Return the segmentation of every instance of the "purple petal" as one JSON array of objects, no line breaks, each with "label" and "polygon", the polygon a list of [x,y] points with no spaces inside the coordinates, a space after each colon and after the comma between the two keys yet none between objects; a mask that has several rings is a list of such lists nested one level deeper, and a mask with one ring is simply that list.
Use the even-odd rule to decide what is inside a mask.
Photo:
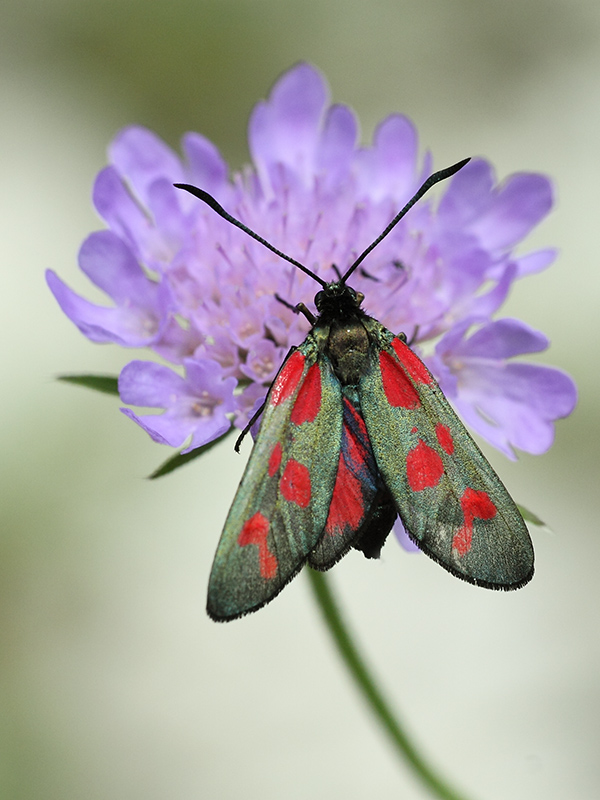
[{"label": "purple petal", "polygon": [[573,381],[561,371],[540,365],[508,362],[511,357],[546,349],[548,342],[545,336],[518,320],[504,319],[484,324],[468,339],[463,338],[470,327],[479,321],[474,318],[461,321],[438,343],[434,356],[427,360],[444,391],[454,404],[464,422],[510,458],[514,458],[513,447],[536,454],[547,451],[553,441],[555,420],[571,414],[576,402],[576,390]]},{"label": "purple petal", "polygon": [[463,303],[463,312],[475,316],[487,318],[495,313],[505,301],[512,285],[517,276],[517,269],[515,265],[511,263],[506,266],[501,275],[497,283],[489,291],[479,295],[474,294]]},{"label": "purple petal", "polygon": [[481,414],[471,398],[461,396],[454,397],[452,402],[459,416],[464,424],[511,460],[516,461],[516,456],[511,446],[507,435],[503,428],[499,427],[495,422],[485,419]]},{"label": "purple petal", "polygon": [[495,249],[512,247],[522,239],[537,224],[547,215],[553,204],[552,184],[543,175],[522,173],[511,176],[495,195],[493,202],[488,211],[479,218],[471,227],[488,248]]},{"label": "purple petal", "polygon": [[228,317],[229,335],[234,342],[244,349],[248,349],[256,345],[264,336],[264,300],[257,300],[254,306],[241,309],[232,309]]},{"label": "purple petal", "polygon": [[248,352],[245,363],[240,366],[242,373],[254,381],[260,384],[269,383],[273,380],[283,360],[283,356],[280,348],[276,347],[274,343],[269,340],[263,340],[257,342]]},{"label": "purple petal", "polygon": [[336,186],[347,174],[350,168],[358,133],[357,119],[351,109],[341,105],[334,105],[328,110],[317,152],[316,169],[323,173],[327,185]]},{"label": "purple petal", "polygon": [[203,414],[203,409],[198,407],[202,402],[198,403],[196,398],[208,397],[212,400],[219,400],[219,410],[225,413],[233,412],[235,406],[233,392],[237,384],[236,378],[230,377],[223,378],[223,370],[217,362],[206,359],[201,360],[191,359],[186,359],[184,363],[186,368],[187,380],[191,395],[194,399],[194,413]]},{"label": "purple petal", "polygon": [[99,214],[116,234],[130,243],[134,244],[147,238],[151,230],[150,220],[124,186],[116,170],[112,167],[107,167],[98,174],[93,188],[93,202]]},{"label": "purple petal", "polygon": [[205,341],[197,350],[195,354],[198,358],[208,358],[218,363],[222,369],[225,376],[234,375],[239,376],[240,357],[239,348],[228,336],[224,336],[222,329],[216,328],[213,336],[213,332],[210,328],[206,331],[207,339],[210,337],[210,341]]},{"label": "purple petal", "polygon": [[145,128],[137,126],[132,126],[124,129],[116,136],[109,148],[109,157],[121,177],[125,177],[137,195],[143,202],[147,202],[149,188],[156,179],[163,178],[168,178],[171,183],[180,182],[184,179],[183,169],[180,161],[176,154],[153,132]]},{"label": "purple petal", "polygon": [[469,388],[460,393],[464,401],[469,400],[480,415],[480,420],[472,426],[488,439],[490,422],[497,427],[496,436],[502,431],[504,444],[501,449],[512,446],[529,453],[540,454],[548,450],[554,440],[554,421],[571,413],[576,403],[576,387],[568,375],[554,368],[522,363],[514,363],[500,366],[479,366],[478,370],[470,369],[464,379]]},{"label": "purple petal", "polygon": [[201,425],[192,426],[186,417],[177,417],[166,414],[142,415],[135,414],[131,409],[121,408],[121,412],[138,424],[155,442],[175,447],[180,447],[191,436],[190,444],[181,453],[186,453],[219,437],[231,427],[231,423],[225,418],[209,418]]},{"label": "purple petal", "polygon": [[209,418],[193,430],[192,437],[189,445],[181,451],[187,453],[212,441],[218,438],[228,431],[231,427],[231,422],[225,417],[220,415]]},{"label": "purple petal", "polygon": [[483,246],[491,250],[511,247],[523,238],[550,210],[553,200],[551,183],[545,176],[525,173],[513,175],[498,189],[493,189],[494,175],[488,162],[478,159],[470,162],[452,178],[449,188],[439,205],[438,214],[440,223],[450,228],[462,228],[470,230],[478,237]]},{"label": "purple petal", "polygon": [[481,159],[472,159],[469,163],[453,176],[449,183],[448,188],[441,200],[438,209],[438,222],[451,230],[466,228],[490,206],[494,177],[491,167],[488,162]]},{"label": "purple petal", "polygon": [[400,517],[397,517],[393,527],[393,532],[403,549],[408,552],[415,553],[420,552],[420,549],[408,535]]},{"label": "purple petal", "polygon": [[87,303],[79,298],[73,312],[77,314],[77,323],[100,325],[108,336],[108,340],[118,341],[129,346],[149,345],[159,340],[169,325],[174,306],[171,290],[165,282],[158,284],[147,277],[127,245],[110,231],[102,231],[91,234],[84,242],[80,250],[79,259],[80,267],[90,280],[110,296],[117,303],[118,309],[105,309]]},{"label": "purple petal", "polygon": [[[266,398],[267,390],[265,386],[254,383],[246,387],[243,392],[235,397],[237,412],[235,423],[236,427],[243,429],[258,410],[263,405]],[[255,439],[262,420],[262,414],[254,423],[251,430],[251,435]]]},{"label": "purple petal", "polygon": [[[429,360],[449,361],[453,354],[462,346],[464,338],[471,327],[478,324],[482,324],[487,322],[486,318],[481,318],[474,316],[470,316],[458,322],[444,334],[435,347],[435,354]],[[434,370],[437,375],[437,369]]]},{"label": "purple petal", "polygon": [[94,189],[94,202],[98,211],[116,235],[128,244],[136,258],[151,268],[161,271],[164,264],[170,263],[175,255],[190,237],[191,224],[181,210],[180,203],[182,193],[175,189],[169,179],[159,177],[147,189],[145,199],[146,209],[142,210],[135,199],[124,185],[114,168],[109,167],[103,170],[97,177]]},{"label": "purple petal", "polygon": [[83,243],[79,252],[79,266],[92,282],[114,300],[117,305],[129,303],[147,307],[156,305],[157,284],[150,281],[147,277],[129,248],[120,238],[110,231],[93,232]]},{"label": "purple petal", "polygon": [[227,166],[215,145],[207,139],[199,134],[191,132],[184,135],[182,145],[189,167],[188,180],[192,183],[211,193],[216,193],[221,187],[225,188],[228,173]]},{"label": "purple petal", "polygon": [[468,358],[478,358],[500,360],[527,353],[539,352],[545,350],[549,344],[547,337],[517,319],[506,318],[491,322],[478,330],[468,339],[464,340],[461,344],[455,347],[455,354]]},{"label": "purple petal", "polygon": [[233,392],[237,381],[233,378],[221,380],[222,370],[216,362],[205,361],[201,362],[189,359],[185,363],[187,374],[185,380],[168,368],[151,362],[134,361],[127,365],[122,372],[119,381],[119,391],[124,402],[166,409],[163,414],[139,415],[128,409],[120,410],[142,427],[156,441],[179,447],[191,436],[190,445],[182,452],[187,452],[216,438],[232,426],[226,415],[234,410]]},{"label": "purple petal", "polygon": [[[458,324],[443,339],[443,350],[440,342],[434,353],[429,355],[419,353],[418,348],[413,348],[422,359],[428,368],[435,377],[446,398],[455,402],[459,391],[459,370],[453,371],[450,365],[452,360],[446,357],[450,343],[449,338],[455,334],[457,330],[463,323]],[[465,327],[469,327],[468,321]]]},{"label": "purple petal", "polygon": [[399,203],[408,199],[413,192],[416,178],[416,165],[418,150],[418,137],[412,122],[402,115],[395,114],[390,116],[379,125],[375,132],[373,148],[360,151],[357,160],[359,166],[360,186],[374,202],[388,196]]},{"label": "purple petal", "polygon": [[552,420],[564,417],[572,412],[576,403],[576,390],[572,379],[560,370],[542,365],[517,362],[505,365],[500,369],[491,367],[478,370],[477,380],[472,383],[486,389],[492,389],[492,399],[488,404],[488,408],[500,407],[506,398],[512,403],[524,405],[533,414],[548,420]]},{"label": "purple petal", "polygon": [[146,258],[150,265],[160,269],[162,265],[168,266],[173,260],[178,251],[186,244],[191,232],[189,223],[181,210],[180,203],[181,191],[176,189],[170,180],[162,179],[155,181],[148,189],[148,208],[156,224],[154,234],[147,237],[145,252]]},{"label": "purple petal", "polygon": [[115,343],[125,347],[142,347],[152,344],[155,340],[159,325],[158,319],[147,310],[136,308],[108,308],[94,305],[74,292],[52,271],[48,270],[46,274],[47,282],[62,310],[86,337],[97,343]]},{"label": "purple petal", "polygon": [[121,412],[141,427],[156,443],[178,447],[188,437],[185,433],[181,438],[178,431],[166,431],[164,435],[158,431],[157,427],[153,426],[152,422],[154,419],[159,420],[163,418],[161,415],[138,415],[129,408],[120,408]]},{"label": "purple petal", "polygon": [[538,251],[513,259],[517,266],[517,276],[522,277],[540,272],[547,268],[555,259],[557,255],[557,250],[553,248],[549,248]]},{"label": "purple petal", "polygon": [[135,360],[126,365],[122,370],[119,377],[119,393],[122,401],[128,404],[147,407],[166,408],[175,404],[180,396],[186,393],[186,384],[184,379],[169,368],[154,362]]},{"label": "purple petal", "polygon": [[482,298],[477,293],[481,286],[486,282],[492,263],[489,253],[477,246],[473,239],[456,233],[442,235],[436,245],[429,250],[428,257],[429,275],[417,273],[411,276],[413,283],[418,282],[421,287],[423,305],[427,308],[428,302],[427,297],[432,295],[432,285],[446,312],[453,316],[470,313],[474,302],[482,302]]},{"label": "purple petal", "polygon": [[160,334],[152,344],[152,349],[161,357],[175,364],[182,364],[185,358],[191,357],[201,344],[202,340],[193,326],[191,326],[186,329],[182,328],[177,319],[172,316],[168,316],[160,331]]},{"label": "purple petal", "polygon": [[254,162],[262,176],[269,172],[269,168],[278,164],[288,165],[297,174],[308,180],[313,165],[314,153],[318,142],[320,125],[327,99],[327,89],[321,74],[309,64],[301,63],[284,74],[274,86],[268,100],[258,103],[251,114],[249,126],[249,147]]}]

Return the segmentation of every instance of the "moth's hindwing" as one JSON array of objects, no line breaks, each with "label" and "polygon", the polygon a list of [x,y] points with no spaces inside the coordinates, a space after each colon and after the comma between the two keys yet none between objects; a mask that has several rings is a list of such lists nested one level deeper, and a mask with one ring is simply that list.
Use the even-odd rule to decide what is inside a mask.
[{"label": "moth's hindwing", "polygon": [[309,564],[315,569],[326,570],[335,564],[350,548],[368,514],[377,490],[377,471],[364,422],[357,406],[357,398],[353,398],[345,392],[343,398],[343,425],[336,477],[327,519],[322,536],[309,557]]},{"label": "moth's hindwing", "polygon": [[[357,392],[353,387],[343,387],[343,425],[338,468],[328,515],[323,534],[308,560],[311,567],[323,571],[328,570],[353,546],[364,549],[365,555],[376,558],[396,516],[395,508],[388,509],[382,503],[386,493],[378,471],[366,428],[360,409]],[[359,546],[364,537],[364,548]],[[387,514],[382,513],[383,509],[389,510]]]},{"label": "moth's hindwing", "polygon": [[214,620],[233,619],[258,608],[273,598],[297,573],[314,547],[325,526],[339,459],[342,424],[342,405],[341,388],[328,360],[322,357],[323,333],[311,332],[303,344],[291,354],[282,367],[269,392],[259,432],[247,466],[225,524],[215,557],[209,582],[207,611]]},{"label": "moth's hindwing", "polygon": [[369,320],[370,339],[373,343],[366,368],[360,380],[359,393],[362,410],[377,464],[409,536],[421,549],[453,574],[471,583],[498,589],[515,589],[527,583],[533,575],[533,548],[525,523],[506,489],[454,412],[427,368],[405,343],[374,320]]}]

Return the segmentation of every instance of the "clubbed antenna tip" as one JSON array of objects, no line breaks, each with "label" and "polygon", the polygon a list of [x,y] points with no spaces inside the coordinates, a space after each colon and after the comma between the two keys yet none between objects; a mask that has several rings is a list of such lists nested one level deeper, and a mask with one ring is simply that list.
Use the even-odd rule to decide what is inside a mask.
[{"label": "clubbed antenna tip", "polygon": [[342,280],[344,283],[362,262],[371,251],[384,239],[413,206],[429,189],[437,183],[450,177],[464,167],[471,159],[466,158],[449,167],[432,174],[422,185],[414,195],[395,217],[378,237],[370,244],[350,267],[344,275]]}]

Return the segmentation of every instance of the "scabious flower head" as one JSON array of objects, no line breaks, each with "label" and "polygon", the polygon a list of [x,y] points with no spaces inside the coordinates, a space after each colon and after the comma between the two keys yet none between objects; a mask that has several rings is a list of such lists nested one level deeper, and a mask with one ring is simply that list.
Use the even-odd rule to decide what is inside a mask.
[{"label": "scabious flower head", "polygon": [[[93,202],[109,229],[90,234],[79,254],[80,267],[112,302],[100,307],[77,295],[50,271],[46,279],[63,311],[91,341],[148,348],[172,366],[136,360],[123,367],[119,387],[122,400],[130,405],[164,409],[159,415],[123,411],[157,441],[190,450],[214,440],[233,423],[242,429],[273,379],[287,351],[305,337],[309,324],[275,298],[311,305],[318,285],[173,184],[188,182],[209,191],[233,216],[328,281],[338,279],[333,264],[343,272],[384,228],[432,170],[429,154],[419,163],[417,132],[408,118],[392,114],[377,127],[372,146],[358,146],[358,124],[352,110],[342,105],[329,106],[326,83],[313,67],[301,63],[279,78],[268,99],[255,106],[248,125],[252,166],[231,176],[216,146],[197,133],[186,134],[182,141],[183,160],[149,130],[133,126],[119,133],[109,148],[109,165],[97,175]],[[545,337],[514,318],[493,320],[514,281],[548,267],[556,253],[548,249],[520,256],[513,249],[552,208],[550,180],[538,174],[516,174],[497,187],[491,165],[475,158],[441,188],[441,201],[422,199],[369,256],[351,279],[352,286],[366,295],[365,309],[390,329],[416,336],[416,345],[444,391],[471,428],[511,458],[515,447],[535,454],[547,450],[553,439],[554,421],[572,411],[577,393],[570,377],[555,369],[511,359],[547,348]]]}]

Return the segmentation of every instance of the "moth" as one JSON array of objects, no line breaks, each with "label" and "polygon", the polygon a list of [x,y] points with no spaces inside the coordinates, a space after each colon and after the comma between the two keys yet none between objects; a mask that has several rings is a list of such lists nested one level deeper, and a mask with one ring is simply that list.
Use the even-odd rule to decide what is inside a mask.
[{"label": "moth", "polygon": [[209,578],[207,612],[216,621],[232,620],[259,609],[272,600],[306,563],[315,570],[327,571],[353,547],[376,559],[398,515],[413,543],[450,573],[470,583],[490,589],[512,590],[524,586],[533,576],[534,551],[525,522],[506,488],[456,415],[429,370],[409,346],[405,334],[394,334],[360,308],[365,295],[347,285],[350,275],[432,185],[455,174],[469,159],[431,175],[381,234],[336,281],[327,282],[294,259],[285,254],[226,212],[212,196],[190,184],[174,184],[208,204],[216,213],[313,278],[322,287],[315,297],[316,317],[302,304],[288,307],[306,316],[312,326],[303,343],[289,352],[267,394],[258,435],[224,527]]}]

